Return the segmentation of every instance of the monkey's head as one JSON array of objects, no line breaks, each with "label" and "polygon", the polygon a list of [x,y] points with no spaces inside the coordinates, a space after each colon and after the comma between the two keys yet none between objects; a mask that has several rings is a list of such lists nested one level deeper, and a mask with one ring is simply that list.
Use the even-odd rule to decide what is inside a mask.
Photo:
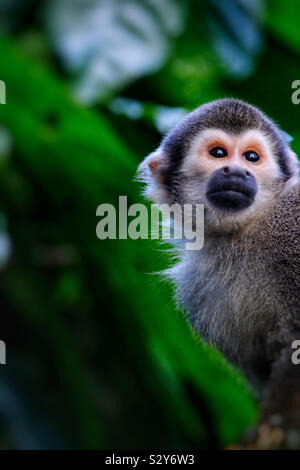
[{"label": "monkey's head", "polygon": [[188,115],[167,134],[158,149],[147,157],[139,166],[138,175],[146,184],[145,196],[158,203],[178,204],[182,205],[186,203],[204,204],[206,228],[229,231],[238,229],[255,217],[261,211],[268,207],[285,188],[297,179],[297,158],[290,148],[282,131],[265,115],[255,107],[236,99],[222,99],[200,106]]}]

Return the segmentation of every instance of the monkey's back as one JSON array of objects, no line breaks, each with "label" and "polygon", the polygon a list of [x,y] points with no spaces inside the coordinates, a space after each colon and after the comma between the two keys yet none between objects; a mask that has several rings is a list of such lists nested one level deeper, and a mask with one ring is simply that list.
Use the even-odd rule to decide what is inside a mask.
[{"label": "monkey's back", "polygon": [[[241,319],[241,323],[244,327],[244,332],[249,327],[249,339],[251,347],[242,348],[249,354],[242,358],[243,366],[246,370],[256,369],[254,375],[260,372],[267,377],[272,364],[284,349],[292,351],[291,346],[293,341],[300,338],[300,187],[298,183],[283,194],[271,208],[252,227],[246,237],[245,251],[241,250],[240,265],[241,272],[237,274],[238,284],[233,288],[233,292],[241,307],[240,311],[246,319]],[[249,279],[249,289],[245,289],[245,281]],[[236,292],[240,282],[240,295]],[[234,250],[238,250],[239,241]],[[244,302],[240,301],[244,295]],[[246,308],[242,308],[243,302]]]},{"label": "monkey's back", "polygon": [[262,249],[265,250],[265,261],[271,275],[275,277],[278,288],[278,292],[288,306],[300,316],[300,186],[298,184],[285,194],[271,210],[266,220],[258,232],[261,236],[262,244]]},{"label": "monkey's back", "polygon": [[260,226],[256,227],[256,235],[261,247],[264,264],[264,270],[266,277],[265,283],[270,283],[273,287],[272,295],[275,301],[278,305],[277,313],[275,317],[275,324],[271,325],[270,332],[268,336],[268,354],[271,356],[283,347],[290,346],[293,340],[300,339],[300,187],[298,183],[284,195],[274,206],[270,211],[267,217]]}]

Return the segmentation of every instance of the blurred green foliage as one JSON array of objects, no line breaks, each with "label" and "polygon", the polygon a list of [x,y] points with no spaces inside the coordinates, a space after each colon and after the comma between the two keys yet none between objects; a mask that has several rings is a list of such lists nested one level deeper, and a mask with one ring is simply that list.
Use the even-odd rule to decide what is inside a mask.
[{"label": "blurred green foliage", "polygon": [[[151,8],[152,25],[160,24],[166,52],[153,68],[126,75],[124,69],[112,87],[101,94],[101,79],[93,91],[93,99],[79,104],[73,96],[68,62],[48,32],[53,22],[47,23],[47,4],[38,8],[35,2],[13,2],[19,13],[17,23],[9,10],[5,10],[2,23],[7,25],[6,35],[0,42],[0,78],[7,84],[7,105],[0,105],[0,123],[4,132],[9,132],[11,142],[0,162],[0,209],[7,221],[5,229],[11,240],[12,253],[1,274],[0,295],[2,309],[0,335],[7,345],[7,364],[0,369],[0,448],[157,448],[170,449],[223,447],[236,439],[256,417],[256,407],[247,385],[239,372],[232,369],[219,354],[192,333],[172,300],[172,289],[154,274],[172,261],[152,240],[98,240],[96,236],[96,207],[103,202],[118,205],[118,195],[127,195],[129,204],[140,201],[140,188],[133,180],[138,162],[160,142],[158,111],[183,111],[220,96],[237,96],[258,105],[279,122],[283,129],[295,137],[295,151],[299,145],[296,107],[291,102],[291,83],[300,76],[299,50],[300,32],[295,25],[295,12],[291,5],[279,0],[267,3],[231,0],[226,11],[215,1],[181,3],[182,27],[171,34],[162,19],[164,12]],[[145,47],[132,26],[129,33],[136,36],[130,47]],[[169,0],[166,5],[171,16],[174,7]],[[103,50],[97,59],[103,67]],[[108,38],[106,54],[111,51]],[[149,6],[145,0],[143,15]]]}]

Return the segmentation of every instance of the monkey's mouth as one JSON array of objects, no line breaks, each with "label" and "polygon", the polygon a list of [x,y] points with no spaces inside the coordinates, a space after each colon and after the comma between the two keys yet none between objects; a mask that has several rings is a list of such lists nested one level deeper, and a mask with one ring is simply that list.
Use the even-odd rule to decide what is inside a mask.
[{"label": "monkey's mouth", "polygon": [[251,189],[245,185],[235,182],[229,182],[217,186],[211,189],[207,192],[207,197],[210,202],[215,206],[220,209],[231,211],[235,211],[244,209],[248,207],[253,203],[255,195]]},{"label": "monkey's mouth", "polygon": [[212,194],[222,192],[235,192],[243,194],[249,197],[250,195],[250,191],[246,186],[236,182],[228,182],[217,186],[208,192],[207,194]]}]

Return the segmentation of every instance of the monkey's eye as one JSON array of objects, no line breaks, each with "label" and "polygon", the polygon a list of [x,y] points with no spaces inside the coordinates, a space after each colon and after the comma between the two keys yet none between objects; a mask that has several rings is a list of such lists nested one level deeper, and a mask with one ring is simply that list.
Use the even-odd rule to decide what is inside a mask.
[{"label": "monkey's eye", "polygon": [[244,153],[243,156],[246,160],[253,163],[258,162],[260,158],[258,154],[256,152],[252,151],[248,151]]},{"label": "monkey's eye", "polygon": [[211,155],[216,158],[223,158],[227,156],[227,152],[224,148],[219,146],[220,147],[215,147],[213,148],[209,151],[210,155]]}]

